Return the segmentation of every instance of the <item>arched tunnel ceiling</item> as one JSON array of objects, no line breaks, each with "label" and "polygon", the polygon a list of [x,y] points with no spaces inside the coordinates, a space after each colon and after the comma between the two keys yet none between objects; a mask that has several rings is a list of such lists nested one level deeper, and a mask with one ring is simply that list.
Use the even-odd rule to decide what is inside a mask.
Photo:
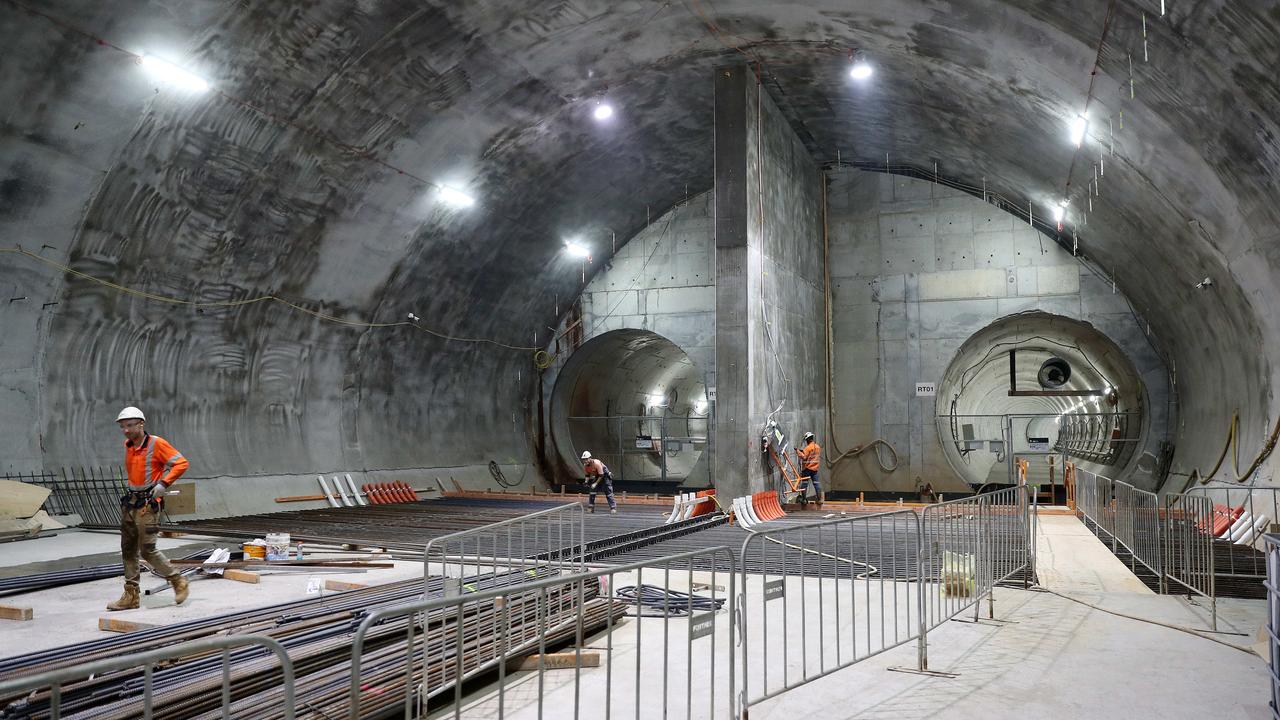
[{"label": "arched tunnel ceiling", "polygon": [[[581,288],[580,266],[560,253],[564,236],[624,239],[675,201],[711,186],[711,70],[722,63],[751,62],[816,157],[926,167],[1046,211],[1072,179],[1070,216],[1084,254],[1124,290],[1175,364],[1184,415],[1199,418],[1211,446],[1235,403],[1252,419],[1264,417],[1274,370],[1263,358],[1280,334],[1280,320],[1267,311],[1279,264],[1280,94],[1272,73],[1280,64],[1280,10],[1272,3],[1170,1],[1162,19],[1154,2],[919,2],[573,1],[555,3],[261,0],[225,3],[53,0],[41,4],[0,1],[4,112],[0,230],[12,240],[124,285],[196,299],[239,299],[273,292],[346,319],[400,320],[411,310],[435,330],[522,346],[546,344],[555,313]],[[513,351],[441,341],[400,329],[326,343],[314,319],[256,305],[178,321],[79,282],[68,288],[93,299],[67,302],[35,341],[41,354],[70,354],[91,327],[99,338],[78,357],[84,365],[120,363],[119,336],[154,324],[177,337],[163,368],[173,384],[207,359],[208,346],[268,345],[268,334],[328,355],[286,361],[316,365],[308,389],[282,389],[284,407],[326,383],[325,408],[342,411],[319,431],[369,437],[380,416],[426,420],[444,393],[497,382],[515,389],[449,415],[503,415],[530,394],[527,358]],[[83,35],[162,54],[209,78],[218,91],[191,99],[156,85],[125,55]],[[42,401],[46,406],[87,396],[108,405],[131,395],[109,374],[89,379],[48,366],[47,376],[76,386]],[[1083,108],[1095,57],[1100,57],[1088,138],[1078,154],[1066,139],[1067,118]],[[444,209],[417,178],[464,187],[480,201],[467,211]],[[857,86],[846,78],[850,48],[864,50],[877,69],[871,82]],[[1105,173],[1086,225],[1084,187],[1105,148]],[[185,409],[193,428],[236,409],[209,402]],[[45,421],[69,436],[92,425],[91,411]],[[619,111],[608,125],[591,121],[593,101],[604,93]],[[408,462],[395,447],[408,431],[379,432],[387,462]],[[1250,378],[1253,390],[1221,402],[1224,378]],[[1150,62],[1143,62],[1142,12],[1147,14]],[[186,332],[207,340],[201,349],[182,344]],[[1191,287],[1206,275],[1215,281],[1207,292]],[[268,446],[240,449],[247,458],[269,452]],[[1124,113],[1112,141],[1108,122]],[[519,447],[520,431],[499,443]]]}]

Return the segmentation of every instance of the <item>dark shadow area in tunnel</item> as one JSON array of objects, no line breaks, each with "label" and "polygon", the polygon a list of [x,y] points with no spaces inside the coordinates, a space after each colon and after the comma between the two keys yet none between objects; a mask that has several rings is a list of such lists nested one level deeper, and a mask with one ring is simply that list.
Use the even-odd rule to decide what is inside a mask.
[{"label": "dark shadow area in tunnel", "polygon": [[604,333],[576,349],[559,374],[552,395],[551,422],[552,467],[560,482],[570,482],[582,476],[580,457],[585,450],[605,463],[614,477],[616,489],[671,492],[678,486],[705,487],[710,485],[709,418],[704,374],[680,347],[652,331],[623,329]]},{"label": "dark shadow area in tunnel", "polygon": [[[974,488],[1011,484],[1017,460],[1027,460],[1029,482],[1049,482],[1051,472],[1060,485],[1062,463],[1069,461],[1119,480],[1130,477],[1134,463],[1152,463],[1156,459],[1143,449],[1148,431],[1146,419],[1147,391],[1132,362],[1112,340],[1089,323],[1034,310],[1002,318],[971,336],[954,356],[938,388],[936,425],[940,447],[952,469]],[[1010,363],[1009,352],[1016,351],[1016,367]],[[1050,369],[1066,369],[1055,378]]]}]

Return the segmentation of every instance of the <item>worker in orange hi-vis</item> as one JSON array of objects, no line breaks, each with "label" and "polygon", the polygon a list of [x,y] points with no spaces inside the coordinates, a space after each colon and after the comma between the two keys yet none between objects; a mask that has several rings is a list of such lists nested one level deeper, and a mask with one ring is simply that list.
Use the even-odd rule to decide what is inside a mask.
[{"label": "worker in orange hi-vis", "polygon": [[125,464],[128,481],[128,493],[122,497],[121,546],[125,577],[125,588],[122,597],[106,607],[111,611],[135,609],[140,606],[139,582],[140,578],[140,559],[146,561],[154,571],[168,580],[174,589],[176,604],[182,604],[188,598],[188,581],[172,567],[167,559],[155,546],[159,511],[163,506],[163,497],[169,486],[187,470],[189,463],[169,442],[146,431],[144,415],[137,407],[123,408],[116,420],[125,438]]},{"label": "worker in orange hi-vis", "polygon": [[807,504],[807,486],[811,484],[816,495],[816,503],[818,508],[822,507],[825,500],[825,495],[821,488],[818,474],[821,467],[821,447],[816,443],[814,433],[806,432],[803,437],[802,446],[795,451],[801,467],[801,473],[806,490],[803,495],[805,504]]},{"label": "worker in orange hi-vis", "polygon": [[585,482],[588,486],[589,491],[588,500],[588,512],[594,513],[594,507],[598,486],[603,483],[611,514],[617,514],[611,474],[606,466],[600,460],[592,458],[590,451],[584,451],[581,456],[584,466]]}]

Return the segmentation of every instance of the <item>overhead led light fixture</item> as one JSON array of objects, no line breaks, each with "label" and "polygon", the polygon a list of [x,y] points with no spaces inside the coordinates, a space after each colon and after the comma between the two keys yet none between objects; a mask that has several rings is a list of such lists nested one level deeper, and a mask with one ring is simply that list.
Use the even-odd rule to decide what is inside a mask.
[{"label": "overhead led light fixture", "polygon": [[1055,222],[1060,226],[1064,219],[1067,203],[1065,200],[1051,207],[1052,215]]},{"label": "overhead led light fixture", "polygon": [[571,257],[580,258],[586,258],[590,256],[590,249],[587,247],[575,241],[570,240],[565,242],[565,250]]},{"label": "overhead led light fixture", "polygon": [[140,60],[141,65],[153,76],[167,83],[183,89],[195,92],[203,92],[209,90],[210,84],[206,80],[178,66],[156,57],[143,54]]},{"label": "overhead led light fixture", "polygon": [[850,76],[856,80],[864,80],[870,78],[874,72],[873,67],[864,59],[860,59],[853,64],[850,70]]},{"label": "overhead led light fixture", "polygon": [[1071,141],[1077,148],[1082,145],[1088,126],[1088,120],[1087,116],[1083,114],[1079,114],[1072,119],[1070,125],[1070,135]]},{"label": "overhead led light fixture", "polygon": [[474,198],[469,195],[458,190],[441,184],[438,188],[438,196],[443,202],[456,207],[465,208],[473,206],[476,202]]},{"label": "overhead led light fixture", "polygon": [[601,121],[607,120],[613,116],[614,112],[613,108],[607,103],[599,102],[594,110],[593,114],[596,120]]}]

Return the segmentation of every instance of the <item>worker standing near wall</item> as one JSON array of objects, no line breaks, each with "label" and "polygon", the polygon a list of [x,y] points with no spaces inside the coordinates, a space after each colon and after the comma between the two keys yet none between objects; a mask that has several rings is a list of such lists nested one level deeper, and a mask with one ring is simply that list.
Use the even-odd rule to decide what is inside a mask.
[{"label": "worker standing near wall", "polygon": [[608,469],[600,460],[592,458],[590,451],[583,451],[581,458],[584,463],[585,482],[589,487],[588,506],[588,511],[594,514],[594,507],[598,486],[603,483],[611,514],[616,514],[616,503],[612,483],[612,476]]},{"label": "worker standing near wall", "polygon": [[134,609],[140,606],[140,559],[146,561],[154,571],[167,579],[173,587],[177,604],[181,604],[188,598],[188,581],[170,565],[166,557],[156,548],[157,516],[162,506],[164,493],[188,468],[189,463],[169,442],[146,431],[144,414],[137,408],[131,406],[123,409],[116,419],[125,437],[125,462],[129,492],[122,497],[121,546],[125,575],[125,588],[122,597],[106,607],[112,611]]},{"label": "worker standing near wall", "polygon": [[803,446],[795,451],[802,468],[801,472],[806,488],[803,496],[804,502],[808,502],[807,486],[811,485],[817,498],[816,502],[818,509],[824,505],[825,495],[821,488],[818,475],[821,465],[821,448],[816,442],[814,433],[807,431],[803,437]]}]

